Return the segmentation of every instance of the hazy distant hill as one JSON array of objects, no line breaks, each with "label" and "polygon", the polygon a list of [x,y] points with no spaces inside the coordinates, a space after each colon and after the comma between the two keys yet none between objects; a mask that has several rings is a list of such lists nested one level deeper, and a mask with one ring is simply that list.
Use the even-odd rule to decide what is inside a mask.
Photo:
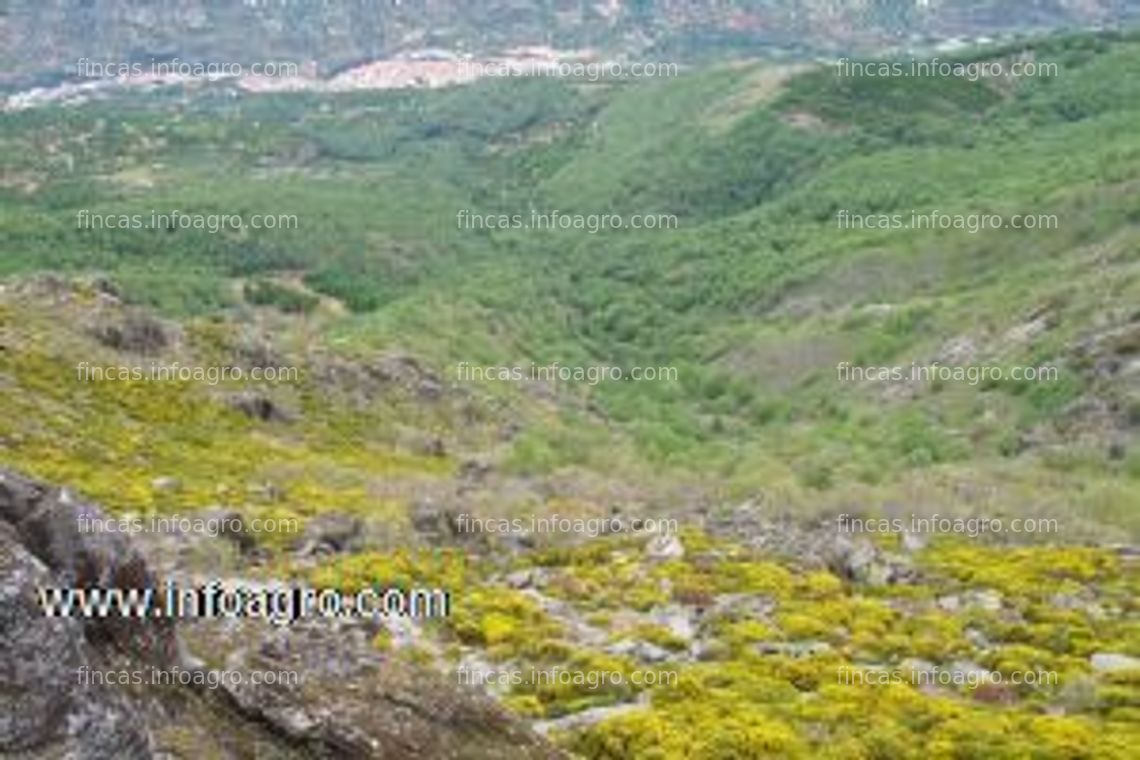
[{"label": "hazy distant hill", "polygon": [[1111,24],[1136,15],[1140,4],[1134,0],[853,0],[839,4],[830,0],[600,0],[596,3],[567,0],[306,0],[249,0],[222,3],[187,0],[140,2],[129,0],[8,0],[0,5],[0,82],[74,66],[79,57],[118,60],[162,56],[242,62],[272,59],[315,60],[331,68],[405,49],[441,46],[467,51],[537,43],[566,47],[593,46],[632,52],[693,56],[709,49],[739,48],[791,52],[848,49],[928,37],[971,36],[1062,26]]}]

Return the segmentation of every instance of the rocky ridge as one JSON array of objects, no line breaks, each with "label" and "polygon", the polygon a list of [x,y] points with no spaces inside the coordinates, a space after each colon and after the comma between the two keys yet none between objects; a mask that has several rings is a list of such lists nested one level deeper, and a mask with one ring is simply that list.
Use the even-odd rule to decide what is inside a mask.
[{"label": "rocky ridge", "polygon": [[[204,753],[213,757],[554,757],[558,754],[486,698],[456,690],[431,673],[383,658],[359,629],[322,623],[273,630],[263,621],[238,623],[149,621],[104,618],[89,620],[45,616],[35,594],[38,588],[68,586],[143,587],[160,583],[139,549],[119,533],[80,533],[79,516],[99,520],[105,513],[64,489],[52,488],[9,472],[0,473],[0,753],[17,757],[142,758]],[[138,671],[153,668],[208,674],[212,660],[232,672],[291,670],[299,674],[298,684],[265,684],[219,679],[217,687],[134,684],[120,688],[77,677],[80,669]]]}]

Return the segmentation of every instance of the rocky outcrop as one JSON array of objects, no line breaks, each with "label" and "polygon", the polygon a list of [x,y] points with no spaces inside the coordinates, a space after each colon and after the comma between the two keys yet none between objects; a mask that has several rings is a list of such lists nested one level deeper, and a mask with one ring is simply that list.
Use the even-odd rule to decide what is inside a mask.
[{"label": "rocky outcrop", "polygon": [[244,391],[237,393],[231,394],[226,398],[226,402],[230,407],[252,419],[264,422],[291,422],[295,416],[266,394],[255,391]]},{"label": "rocky outcrop", "polygon": [[[527,758],[559,756],[550,746],[487,697],[460,689],[418,665],[385,657],[372,645],[375,623],[316,619],[278,628],[264,620],[142,620],[111,616],[92,619],[44,615],[37,589],[66,586],[140,588],[162,585],[149,563],[125,534],[92,530],[106,515],[64,489],[52,488],[0,470],[0,756],[36,758],[124,758],[132,760],[163,756],[252,757],[340,757]],[[197,675],[228,676],[177,683],[121,685],[82,674],[110,670],[154,673],[152,668]],[[258,683],[253,672],[295,673],[293,678]]]},{"label": "rocky outcrop", "polygon": [[224,681],[218,694],[234,711],[248,720],[266,725],[300,751],[322,757],[526,758],[559,756],[496,704],[482,695],[463,691],[440,676],[378,651],[372,644],[373,632],[368,624],[303,620],[289,629],[274,629],[245,621],[222,627],[215,626],[190,633],[192,645],[206,645],[209,638],[222,636],[233,646],[225,661],[225,670],[232,673],[296,673],[300,677],[291,682],[286,679],[261,683]]},{"label": "rocky outcrop", "polygon": [[[0,521],[10,526],[23,547],[50,571],[54,580],[49,586],[124,588],[156,587],[159,583],[144,558],[123,534],[100,530],[106,515],[96,506],[79,501],[68,489],[53,489],[13,474],[0,472]],[[111,644],[120,651],[155,665],[176,663],[180,660],[173,620],[140,621],[109,616],[82,621],[84,636],[93,641]]]},{"label": "rocky outcrop", "polygon": [[120,320],[99,324],[92,329],[92,334],[99,342],[108,347],[119,351],[145,355],[154,355],[159,353],[170,344],[171,340],[164,325],[143,312],[129,314]]},{"label": "rocky outcrop", "polygon": [[138,712],[124,696],[80,679],[81,668],[92,668],[93,658],[81,622],[73,619],[43,617],[34,594],[36,588],[58,582],[49,568],[22,544],[18,533],[10,526],[0,522],[0,755],[35,757],[116,758],[151,758],[149,734]]}]

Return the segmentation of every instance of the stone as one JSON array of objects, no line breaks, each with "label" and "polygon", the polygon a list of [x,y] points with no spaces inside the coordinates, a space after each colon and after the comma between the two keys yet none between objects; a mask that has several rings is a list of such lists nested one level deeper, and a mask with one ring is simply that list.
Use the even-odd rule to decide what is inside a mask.
[{"label": "stone", "polygon": [[170,339],[162,323],[153,318],[141,313],[133,313],[116,322],[108,322],[98,325],[91,330],[92,334],[100,343],[115,350],[145,355],[156,355],[170,344]]},{"label": "stone", "polygon": [[670,652],[651,643],[638,640],[623,639],[607,647],[605,651],[610,654],[621,656],[629,656],[647,663],[657,663],[666,661],[671,658]]},{"label": "stone", "polygon": [[961,598],[956,595],[947,595],[937,599],[937,606],[942,610],[948,612],[956,612],[961,608],[962,604]]},{"label": "stone", "polygon": [[1090,665],[1095,671],[1108,673],[1131,670],[1140,670],[1140,658],[1130,656],[1118,653],[1095,653],[1090,658]]},{"label": "stone", "polygon": [[[11,473],[0,471],[0,520],[13,527],[23,547],[50,569],[56,579],[55,586],[89,586],[139,588],[158,585],[158,581],[145,559],[125,535],[117,532],[92,532],[80,530],[81,517],[94,523],[108,519],[101,509],[78,499],[65,489],[52,489]],[[83,620],[86,635],[112,641],[123,651],[155,663],[176,661],[177,650],[172,621],[158,619],[141,626],[130,618],[103,617]]]},{"label": "stone", "polygon": [[912,553],[920,551],[927,545],[927,538],[923,534],[910,532],[903,532],[901,540],[902,547],[907,553]]},{"label": "stone", "polygon": [[319,552],[338,553],[353,551],[360,548],[363,532],[363,524],[360,518],[340,513],[324,513],[316,516],[306,521],[301,538],[301,553],[308,554]]},{"label": "stone", "polygon": [[293,420],[294,415],[288,412],[267,395],[253,391],[245,391],[231,395],[226,398],[226,403],[232,408],[244,414],[249,418],[265,422],[287,422]]},{"label": "stone", "polygon": [[166,492],[175,492],[181,489],[181,482],[176,478],[168,476],[162,476],[151,481],[151,486],[155,491]]},{"label": "stone", "polygon": [[504,581],[509,587],[517,589],[536,589],[545,587],[550,582],[550,574],[547,568],[529,568],[511,572],[504,577]]},{"label": "stone", "polygon": [[152,758],[150,737],[140,711],[114,691],[81,675],[94,665],[84,633],[84,623],[78,619],[45,617],[30,589],[57,584],[48,567],[22,546],[14,529],[0,522],[0,712],[0,755],[24,755],[34,757],[101,757]]},{"label": "stone", "polygon": [[852,541],[841,537],[837,542],[835,554],[829,563],[836,574],[849,580],[856,581],[865,581],[870,574],[870,570],[877,557],[877,551],[872,544],[864,539]]},{"label": "stone", "polygon": [[591,708],[555,719],[539,721],[533,726],[537,732],[543,735],[558,731],[576,731],[590,726],[612,717],[627,714],[633,711],[645,709],[645,704],[641,702],[637,702],[608,706]]},{"label": "stone", "polygon": [[966,605],[991,612],[997,612],[1001,610],[1003,605],[1002,600],[1002,595],[998,592],[994,590],[983,590],[973,592],[969,595],[966,601]]},{"label": "stone", "polygon": [[460,527],[458,517],[452,509],[431,499],[423,499],[415,503],[411,509],[410,518],[413,529],[423,537],[433,539],[453,539],[460,535]]},{"label": "stone", "polygon": [[975,628],[967,628],[964,632],[964,636],[969,643],[977,650],[987,650],[991,648],[992,644],[983,632]]},{"label": "stone", "polygon": [[650,559],[660,561],[679,559],[684,556],[685,551],[681,540],[676,535],[657,535],[649,541],[646,548],[646,554]]},{"label": "stone", "polygon": [[797,659],[826,653],[831,651],[831,646],[827,642],[815,641],[808,641],[804,642],[761,642],[755,645],[755,649],[758,653],[766,655],[777,655],[791,657]]},{"label": "stone", "polygon": [[899,663],[898,669],[901,673],[906,674],[912,684],[920,683],[924,679],[930,679],[933,673],[937,670],[937,666],[933,663],[929,661],[917,658],[906,658]]},{"label": "stone", "polygon": [[727,616],[733,619],[746,619],[765,620],[776,609],[777,603],[771,596],[737,593],[718,595],[708,611],[709,616]]},{"label": "stone", "polygon": [[212,521],[220,528],[217,535],[235,544],[241,553],[247,553],[256,549],[258,543],[255,534],[249,530],[247,521],[238,510],[221,507],[211,507],[194,516],[194,520],[201,519],[208,523]]},{"label": "stone", "polygon": [[988,682],[992,672],[971,661],[959,660],[951,663],[944,670],[950,674],[951,681],[954,685],[964,682],[973,685]]},{"label": "stone", "polygon": [[[176,618],[141,622],[136,619],[50,617],[44,615],[34,589],[95,585],[128,589],[162,586],[125,533],[79,533],[78,516],[99,518],[103,511],[74,494],[0,470],[0,756],[151,759],[185,755],[188,741],[202,757],[228,757],[240,746],[242,756],[291,758],[320,757],[388,757],[557,758],[559,753],[491,699],[459,689],[428,668],[388,657],[373,645],[375,621],[300,620],[289,626],[268,625],[264,619],[227,618],[184,627]],[[111,684],[77,678],[83,667],[98,671],[139,672],[149,667],[205,673],[209,661],[244,677],[215,678],[207,682],[118,688]],[[391,619],[394,646],[416,638],[415,621]],[[263,585],[246,577],[219,581],[255,592]],[[249,677],[252,671],[296,676],[259,682]],[[185,587],[199,580],[172,568],[176,580]],[[327,526],[322,535],[339,532]]]},{"label": "stone", "polygon": [[691,613],[680,605],[670,605],[663,608],[655,608],[649,612],[648,616],[651,622],[667,629],[674,636],[688,642],[692,641],[696,634],[696,628]]}]

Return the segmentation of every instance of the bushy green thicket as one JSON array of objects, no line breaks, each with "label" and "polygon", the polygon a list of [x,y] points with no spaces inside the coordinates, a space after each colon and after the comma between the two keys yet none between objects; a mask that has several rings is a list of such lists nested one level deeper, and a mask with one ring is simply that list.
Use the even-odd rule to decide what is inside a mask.
[{"label": "bushy green thicket", "polygon": [[[207,311],[232,302],[231,277],[268,280],[278,271],[301,272],[306,284],[361,315],[347,328],[357,349],[392,343],[408,346],[443,367],[465,360],[485,363],[676,367],[676,382],[612,382],[562,389],[629,433],[652,461],[744,478],[772,457],[809,489],[825,490],[852,478],[878,481],[902,469],[948,465],[981,456],[1019,456],[1023,434],[1058,418],[1095,383],[1070,351],[1095,313],[1117,311],[1136,301],[1134,183],[1140,164],[1136,135],[1140,50],[1132,36],[1106,34],[1063,37],[963,54],[959,60],[1009,59],[1031,48],[1038,61],[1059,64],[1058,76],[1007,81],[837,76],[833,66],[794,75],[757,64],[702,68],[675,79],[597,83],[507,79],[436,91],[237,96],[221,88],[125,96],[114,102],[13,113],[0,130],[4,182],[0,190],[0,272],[98,269],[119,278],[128,298],[183,312]],[[835,382],[837,362],[900,365],[931,360],[948,341],[963,335],[1005,365],[1055,363],[1065,370],[1058,383],[925,388],[909,410],[881,402],[874,389]],[[101,213],[293,214],[296,229],[224,231],[100,231],[75,229],[79,210]],[[1055,214],[1057,230],[840,230],[837,213],[910,215],[911,211],[956,214]],[[464,229],[458,212],[530,215],[540,213],[674,215],[676,229],[588,231]],[[562,429],[546,441],[538,431],[520,440],[515,463],[521,470],[595,458]],[[1002,339],[1045,305],[1055,326],[1026,346]],[[1101,455],[1101,474],[1121,474]]]}]

